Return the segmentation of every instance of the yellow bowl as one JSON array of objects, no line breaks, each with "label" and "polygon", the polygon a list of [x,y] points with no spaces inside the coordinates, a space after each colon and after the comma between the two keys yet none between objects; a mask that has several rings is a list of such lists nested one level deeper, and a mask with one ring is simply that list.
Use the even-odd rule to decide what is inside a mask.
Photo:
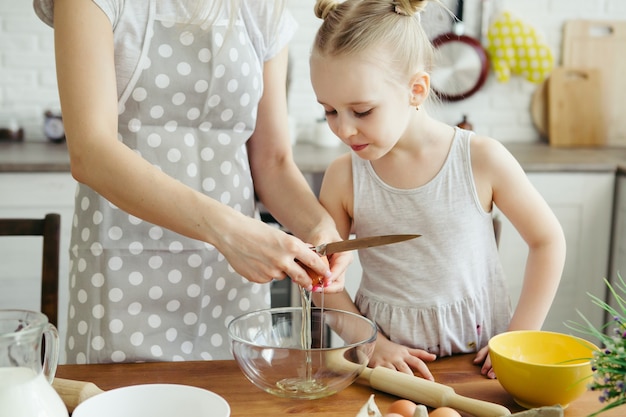
[{"label": "yellow bowl", "polygon": [[559,405],[564,408],[584,393],[592,379],[592,371],[590,363],[594,350],[599,350],[595,345],[583,339],[573,336],[554,332],[522,330],[503,333],[492,338],[489,342],[490,356],[493,368],[500,383],[506,391],[510,393],[518,404],[526,408],[532,408],[544,406]]}]

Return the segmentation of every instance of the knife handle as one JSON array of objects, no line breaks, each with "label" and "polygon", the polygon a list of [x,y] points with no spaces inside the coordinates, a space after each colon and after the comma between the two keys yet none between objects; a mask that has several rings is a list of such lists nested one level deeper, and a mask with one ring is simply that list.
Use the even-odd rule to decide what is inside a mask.
[{"label": "knife handle", "polygon": [[327,244],[326,243],[315,246],[310,246],[309,248],[315,252],[320,256],[324,256],[326,253],[326,248]]},{"label": "knife handle", "polygon": [[477,417],[501,417],[510,415],[511,411],[501,405],[471,398],[462,396],[456,393],[452,387],[383,367],[377,367],[373,369],[367,368],[361,373],[361,377],[367,379],[372,388],[420,403],[435,408],[446,406],[467,412]]}]

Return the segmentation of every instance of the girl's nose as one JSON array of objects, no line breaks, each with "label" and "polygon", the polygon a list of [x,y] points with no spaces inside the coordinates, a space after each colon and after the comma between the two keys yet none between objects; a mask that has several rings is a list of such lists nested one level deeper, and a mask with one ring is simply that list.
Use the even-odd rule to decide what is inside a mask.
[{"label": "girl's nose", "polygon": [[335,131],[338,137],[342,139],[342,140],[346,140],[356,134],[357,130],[355,125],[349,118],[345,117],[338,117],[336,121],[335,127]]}]

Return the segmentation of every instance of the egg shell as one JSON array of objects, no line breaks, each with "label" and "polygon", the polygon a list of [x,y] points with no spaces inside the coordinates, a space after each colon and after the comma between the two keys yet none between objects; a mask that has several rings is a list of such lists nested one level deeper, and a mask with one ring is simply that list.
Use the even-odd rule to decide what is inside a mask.
[{"label": "egg shell", "polygon": [[447,407],[441,407],[434,409],[429,415],[429,417],[461,417],[461,415],[455,410],[451,408]]},{"label": "egg shell", "polygon": [[[318,274],[314,271],[313,270],[308,268],[309,267],[305,267],[305,269],[312,281],[312,285],[315,286],[313,287],[323,285],[324,281],[324,276]],[[328,266],[329,266],[329,262],[327,257],[325,256],[320,256],[321,260]]]},{"label": "egg shell", "polygon": [[398,400],[392,403],[387,410],[387,414],[398,414],[404,417],[413,417],[418,405],[409,400],[401,399],[403,400]]}]

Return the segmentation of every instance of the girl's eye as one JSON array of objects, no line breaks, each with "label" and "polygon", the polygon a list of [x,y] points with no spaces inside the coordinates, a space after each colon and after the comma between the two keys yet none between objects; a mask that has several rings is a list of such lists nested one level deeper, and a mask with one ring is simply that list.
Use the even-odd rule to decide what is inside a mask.
[{"label": "girl's eye", "polygon": [[331,116],[336,114],[336,110],[325,110],[325,115],[327,116]]},{"label": "girl's eye", "polygon": [[355,112],[355,116],[358,118],[362,118],[368,116],[374,110],[372,109],[371,109],[364,112]]}]

